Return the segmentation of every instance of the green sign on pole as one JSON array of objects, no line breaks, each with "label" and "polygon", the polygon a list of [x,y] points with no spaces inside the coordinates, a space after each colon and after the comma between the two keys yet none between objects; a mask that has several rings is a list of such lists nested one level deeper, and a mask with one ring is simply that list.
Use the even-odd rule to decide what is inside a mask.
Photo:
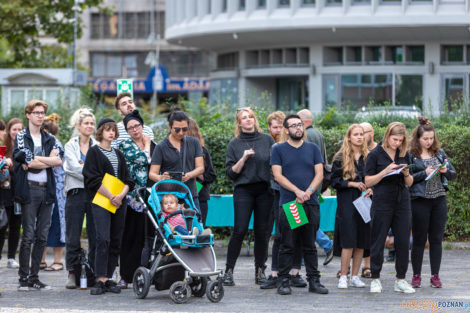
[{"label": "green sign on pole", "polygon": [[131,94],[131,98],[133,98],[133,80],[131,79],[118,79],[117,82],[117,95],[122,94],[120,93],[128,92]]}]

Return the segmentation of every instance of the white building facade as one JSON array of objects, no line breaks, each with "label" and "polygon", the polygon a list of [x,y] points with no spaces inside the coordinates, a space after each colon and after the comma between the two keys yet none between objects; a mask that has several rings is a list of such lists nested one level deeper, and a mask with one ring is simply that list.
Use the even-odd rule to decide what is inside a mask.
[{"label": "white building facade", "polygon": [[210,50],[217,56],[211,71],[211,98],[216,101],[245,105],[255,102],[262,98],[262,93],[267,91],[276,107],[280,109],[296,109],[305,106],[318,113],[331,106],[357,108],[371,103],[375,105],[418,106],[424,111],[436,113],[455,105],[466,103],[470,90],[470,0],[196,0],[175,0],[166,2],[166,38],[170,43]]}]

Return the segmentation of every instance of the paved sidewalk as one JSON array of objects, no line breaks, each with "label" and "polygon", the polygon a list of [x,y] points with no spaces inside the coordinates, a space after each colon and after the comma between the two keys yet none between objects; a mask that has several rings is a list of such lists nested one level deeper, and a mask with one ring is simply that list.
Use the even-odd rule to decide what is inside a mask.
[{"label": "paved sidewalk", "polygon": [[[327,295],[317,295],[308,292],[307,288],[299,289],[294,288],[292,296],[278,296],[275,290],[261,290],[254,283],[254,275],[253,258],[243,255],[239,258],[235,271],[236,287],[225,287],[225,296],[220,303],[212,303],[206,298],[191,298],[187,304],[176,305],[170,299],[167,291],[157,291],[152,287],[147,298],[143,300],[136,299],[131,289],[125,290],[120,295],[108,294],[101,296],[92,296],[86,291],[64,289],[67,272],[40,272],[40,279],[54,288],[50,291],[17,292],[17,270],[6,269],[6,260],[5,255],[0,262],[0,313],[9,313],[24,312],[28,313],[43,312],[52,313],[71,312],[75,313],[88,312],[195,312],[355,312],[470,312],[470,308],[465,309],[464,305],[470,306],[470,250],[444,250],[441,273],[444,289],[434,289],[429,287],[429,266],[427,250],[423,267],[423,288],[417,290],[416,294],[411,295],[397,294],[393,292],[394,272],[393,264],[385,262],[382,274],[383,294],[369,294],[370,280],[365,280],[368,288],[356,289],[338,290],[336,275],[340,261],[337,257],[326,267],[320,265],[323,283],[331,292]],[[224,266],[225,256],[217,258],[220,267]],[[449,308],[445,306],[462,304],[463,308]],[[411,265],[410,263],[407,279],[411,280]]]}]

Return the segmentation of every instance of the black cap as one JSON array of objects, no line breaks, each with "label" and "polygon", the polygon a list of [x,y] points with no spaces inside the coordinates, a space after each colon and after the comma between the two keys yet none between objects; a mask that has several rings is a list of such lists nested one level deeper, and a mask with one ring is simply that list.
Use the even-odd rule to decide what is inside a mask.
[{"label": "black cap", "polygon": [[127,125],[131,120],[135,120],[139,121],[142,126],[144,125],[144,122],[138,110],[137,109],[133,111],[125,116],[123,120],[124,125],[126,130],[127,130]]},{"label": "black cap", "polygon": [[112,119],[110,118],[102,118],[99,122],[97,126],[97,130],[98,129],[102,126],[107,123],[114,123],[116,122]]}]

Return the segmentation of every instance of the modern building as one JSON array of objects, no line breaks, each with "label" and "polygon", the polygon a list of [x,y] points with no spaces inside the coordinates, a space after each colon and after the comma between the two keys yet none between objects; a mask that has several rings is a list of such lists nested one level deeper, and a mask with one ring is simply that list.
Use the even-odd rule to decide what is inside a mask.
[{"label": "modern building", "polygon": [[278,109],[294,109],[304,106],[317,113],[332,105],[342,108],[347,106],[360,107],[370,103],[403,106],[417,105],[425,111],[439,112],[451,103],[459,105],[461,98],[468,99],[470,79],[470,0],[198,0],[175,0],[166,2],[166,40],[172,44],[209,50],[216,53],[216,62],[210,72],[212,101],[231,101],[241,106],[257,101],[266,90]]},{"label": "modern building", "polygon": [[[78,61],[90,68],[89,79],[96,94],[104,94],[107,101],[111,103],[116,95],[116,79],[127,78],[133,79],[134,95],[137,100],[150,101],[156,86],[160,103],[169,98],[175,99],[179,96],[192,99],[197,99],[208,93],[210,84],[207,79],[209,75],[209,54],[198,49],[184,47],[170,44],[164,39],[165,25],[165,0],[104,0],[102,6],[112,12],[100,12],[97,8],[85,10],[82,14],[84,27],[82,36],[77,43],[77,48],[79,55]],[[159,67],[155,72],[157,56],[159,56]],[[153,80],[157,75],[157,82]]]}]

